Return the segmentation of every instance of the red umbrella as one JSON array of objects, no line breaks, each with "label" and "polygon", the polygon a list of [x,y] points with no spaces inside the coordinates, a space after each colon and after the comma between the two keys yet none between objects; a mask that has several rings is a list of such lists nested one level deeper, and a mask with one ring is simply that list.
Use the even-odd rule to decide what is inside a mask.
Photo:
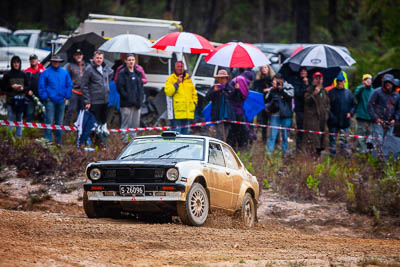
[{"label": "red umbrella", "polygon": [[208,53],[215,48],[210,44],[208,40],[201,36],[197,34],[186,32],[174,32],[166,35],[162,37],[153,44],[152,48],[168,51],[176,52],[193,53]]},{"label": "red umbrella", "polygon": [[249,68],[261,66],[266,65],[271,63],[265,54],[258,48],[251,44],[239,42],[232,42],[220,46],[213,50],[209,55],[205,57],[205,61],[210,64],[227,67],[234,68]]}]

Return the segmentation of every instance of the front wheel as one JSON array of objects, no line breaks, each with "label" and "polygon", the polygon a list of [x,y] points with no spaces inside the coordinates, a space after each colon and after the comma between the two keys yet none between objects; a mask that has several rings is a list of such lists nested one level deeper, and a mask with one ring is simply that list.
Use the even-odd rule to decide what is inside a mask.
[{"label": "front wheel", "polygon": [[241,217],[243,224],[247,227],[253,227],[256,219],[256,206],[255,201],[251,195],[250,193],[246,193],[243,200],[241,210]]},{"label": "front wheel", "polygon": [[86,191],[84,191],[83,198],[83,204],[84,210],[88,218],[100,218],[105,217],[105,214],[104,209],[99,206],[96,202],[88,200],[88,195]]},{"label": "front wheel", "polygon": [[207,193],[205,189],[202,185],[198,183],[194,183],[190,189],[187,195],[185,202],[178,202],[177,207],[178,215],[183,224],[194,226],[199,226],[203,225],[206,221],[208,216],[209,208],[209,201]]}]

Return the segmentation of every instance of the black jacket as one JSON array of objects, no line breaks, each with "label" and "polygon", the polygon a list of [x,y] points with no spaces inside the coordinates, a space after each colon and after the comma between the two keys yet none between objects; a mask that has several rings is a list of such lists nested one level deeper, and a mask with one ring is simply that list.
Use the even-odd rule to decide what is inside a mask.
[{"label": "black jacket", "polygon": [[335,88],[330,90],[328,94],[330,101],[330,105],[331,109],[329,118],[328,123],[328,128],[334,128],[345,129],[350,126],[350,118],[347,118],[347,113],[349,113],[353,116],[355,112],[356,105],[354,97],[352,93],[349,89],[339,89]]},{"label": "black jacket", "polygon": [[295,106],[294,111],[297,112],[304,112],[304,96],[307,86],[304,82],[301,77],[298,76],[297,75],[292,84],[294,88],[294,98]]},{"label": "black jacket", "polygon": [[271,89],[267,95],[265,101],[267,110],[273,114],[279,112],[280,119],[281,118],[291,118],[292,116],[292,100],[294,92],[293,93],[294,90],[292,86],[286,82],[284,82],[283,88],[284,89],[280,90],[276,88],[271,88]]},{"label": "black jacket", "polygon": [[117,89],[120,95],[120,107],[133,107],[140,108],[144,98],[144,91],[142,79],[140,72],[138,72],[135,67],[133,72],[130,72],[128,68],[126,67],[121,70],[118,76],[117,83]]},{"label": "black jacket", "polygon": [[111,68],[108,68],[103,62],[102,67],[102,74],[97,70],[97,66],[92,62],[87,65],[83,75],[81,85],[83,96],[84,105],[89,104],[107,104],[109,100],[109,83],[111,80],[113,72]]},{"label": "black jacket", "polygon": [[[11,66],[11,70],[5,73],[2,82],[2,87],[4,91],[6,94],[6,100],[8,105],[12,104],[12,99],[17,95],[24,95],[29,87],[29,83],[27,77],[23,71],[21,71],[21,61],[19,57],[17,56],[13,56],[11,60]],[[24,90],[18,90],[18,91],[12,88],[12,84],[19,84],[24,86]],[[20,62],[20,68],[18,69],[14,69],[12,65],[12,62],[15,60]]]}]

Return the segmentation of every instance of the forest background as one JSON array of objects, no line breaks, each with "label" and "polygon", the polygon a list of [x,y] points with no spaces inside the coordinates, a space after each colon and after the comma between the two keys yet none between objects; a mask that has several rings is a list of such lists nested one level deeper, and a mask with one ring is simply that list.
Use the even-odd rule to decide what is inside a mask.
[{"label": "forest background", "polygon": [[351,75],[350,81],[353,86],[358,84],[363,73],[370,73],[374,75],[378,72],[390,67],[400,69],[400,0],[257,0],[251,1],[229,0],[210,0],[206,1],[190,0],[13,0],[15,1],[0,1],[0,25],[7,27],[14,30],[19,29],[38,28],[47,31],[53,31],[59,33],[69,33],[78,27],[80,22],[87,18],[89,13],[178,20],[182,22],[184,31],[198,33],[210,40],[223,43],[235,40],[253,43],[322,43],[346,46],[356,60],[355,71]]}]

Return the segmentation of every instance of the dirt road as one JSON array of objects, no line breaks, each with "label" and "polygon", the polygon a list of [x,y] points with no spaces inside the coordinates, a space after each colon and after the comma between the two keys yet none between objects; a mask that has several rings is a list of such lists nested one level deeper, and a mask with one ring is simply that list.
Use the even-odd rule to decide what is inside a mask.
[{"label": "dirt road", "polygon": [[78,266],[204,266],[313,266],[356,265],[369,262],[392,263],[400,263],[400,240],[386,240],[336,237],[327,235],[307,234],[288,227],[260,224],[254,229],[248,230],[235,227],[235,222],[229,217],[218,219],[212,218],[210,223],[205,227],[190,227],[179,224],[152,224],[140,223],[133,220],[88,219],[82,215],[66,215],[54,213],[15,211],[0,209],[0,266],[63,266],[67,265]]}]

